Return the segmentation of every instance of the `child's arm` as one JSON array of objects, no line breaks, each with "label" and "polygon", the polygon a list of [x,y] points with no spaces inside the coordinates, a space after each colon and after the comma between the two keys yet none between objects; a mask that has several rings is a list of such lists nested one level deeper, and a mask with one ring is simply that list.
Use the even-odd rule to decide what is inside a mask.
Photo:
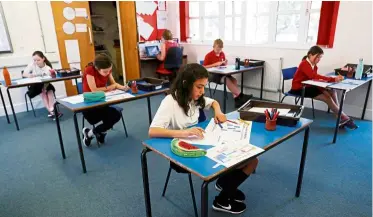
[{"label": "child's arm", "polygon": [[219,61],[217,62],[212,64],[206,65],[204,65],[205,68],[209,68],[216,67],[220,66],[224,64],[224,61]]},{"label": "child's arm", "polygon": [[227,119],[224,113],[221,111],[219,103],[215,100],[214,101],[211,105],[212,109],[213,107],[214,113],[214,117],[215,123],[224,123]]},{"label": "child's arm", "polygon": [[156,56],[158,60],[163,61],[164,61],[164,60],[166,56],[166,47],[164,43],[161,44],[161,49],[159,54],[156,55],[158,56]]},{"label": "child's arm", "polygon": [[185,138],[192,137],[203,138],[203,134],[204,130],[201,128],[196,127],[183,130],[173,130],[157,127],[150,127],[149,130],[149,137],[155,137],[174,138]]},{"label": "child's arm", "polygon": [[109,80],[111,85],[109,86],[112,87],[114,89],[120,89],[126,91],[130,88],[126,85],[127,86],[125,86],[118,84],[113,77],[111,73],[109,76]]},{"label": "child's arm", "polygon": [[112,85],[111,85],[107,87],[102,87],[98,88],[96,85],[94,76],[88,74],[86,75],[87,79],[88,85],[90,89],[92,92],[99,91],[109,91],[115,89]]},{"label": "child's arm", "polygon": [[32,74],[32,68],[33,64],[31,61],[31,63],[27,65],[27,66],[24,70],[22,76],[25,77],[30,78],[35,76]]}]

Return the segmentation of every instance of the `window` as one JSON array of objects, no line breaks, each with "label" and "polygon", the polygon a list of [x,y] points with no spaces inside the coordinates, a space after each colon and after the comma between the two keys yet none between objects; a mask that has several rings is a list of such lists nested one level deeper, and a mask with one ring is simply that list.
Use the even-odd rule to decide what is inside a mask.
[{"label": "window", "polygon": [[189,36],[192,41],[210,43],[217,38],[221,38],[228,44],[268,44],[276,45],[280,44],[291,45],[302,45],[315,44],[317,39],[321,5],[321,1],[312,1],[307,2],[301,1],[282,1],[278,2],[270,1],[207,1],[203,2],[189,2]]}]

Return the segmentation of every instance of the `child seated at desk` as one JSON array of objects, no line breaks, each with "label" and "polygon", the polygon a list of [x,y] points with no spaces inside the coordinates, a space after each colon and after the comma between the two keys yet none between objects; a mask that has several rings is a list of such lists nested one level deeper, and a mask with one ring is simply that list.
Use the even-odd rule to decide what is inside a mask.
[{"label": "child seated at desk", "polygon": [[[315,79],[322,80],[326,82],[339,82],[343,80],[343,76],[331,77],[319,75],[317,72],[318,68],[317,65],[321,59],[324,53],[321,47],[316,46],[312,46],[309,50],[306,56],[304,56],[296,72],[292,81],[292,87],[289,92],[295,95],[302,96],[303,81]],[[336,91],[314,86],[305,86],[305,93],[304,97],[316,99],[325,102],[334,113],[338,114],[339,110],[339,106]],[[358,127],[351,118],[342,111],[341,117],[340,126],[345,126],[351,129],[356,129]]]},{"label": "child seated at desk", "polygon": [[[34,84],[30,85],[28,92],[28,97],[32,98],[40,94],[44,105],[48,112],[48,118],[55,118],[54,105],[55,101],[55,97],[54,95],[55,89],[53,85],[49,83],[45,83],[43,84]],[[30,77],[43,76],[50,75],[50,70],[52,70],[52,66],[50,62],[44,55],[41,51],[35,51],[32,55],[33,60],[24,70],[22,76],[25,77],[32,78]],[[58,117],[62,117],[62,113],[58,113]]]},{"label": "child seated at desk", "polygon": [[[153,120],[149,129],[149,137],[187,138],[192,137],[202,138],[204,130],[197,127],[187,128],[197,124],[200,114],[200,109],[208,109],[212,107],[214,111],[214,118],[216,122],[224,122],[227,120],[225,115],[221,111],[219,103],[215,100],[204,96],[204,88],[208,81],[208,71],[201,65],[194,63],[182,67],[177,76],[173,84],[169,95],[164,98]],[[247,206],[244,203],[245,197],[244,193],[237,189],[239,185],[244,182],[255,169],[259,160],[255,159],[241,168],[233,171],[228,174],[221,177],[217,180],[215,187],[220,193],[216,196],[212,206],[214,210],[236,214],[244,212]]]},{"label": "child seated at desk", "polygon": [[167,29],[163,31],[162,38],[162,42],[160,48],[160,53],[155,57],[161,62],[158,66],[158,67],[156,71],[161,74],[168,75],[172,75],[172,76],[171,81],[176,76],[171,74],[173,73],[172,72],[166,69],[164,65],[165,57],[166,59],[167,51],[172,47],[178,47],[179,45],[178,43],[173,40],[173,38],[172,34],[170,30]]},{"label": "child seated at desk", "polygon": [[[126,91],[129,89],[128,86],[123,86],[115,82],[115,81],[112,75],[112,61],[107,55],[103,54],[98,54],[93,63],[88,64],[84,71],[82,83],[83,83],[83,92],[105,91],[109,91],[117,89],[121,89]],[[92,125],[96,124],[102,121],[102,123],[94,128],[95,129],[83,128],[82,132],[83,134],[83,143],[88,147],[89,147],[94,136],[99,144],[103,144],[105,141],[106,131],[110,129],[120,120],[121,116],[120,112],[114,108],[109,106],[104,106],[106,107],[102,107],[89,110],[83,112],[84,118]],[[107,86],[108,80],[111,85]]]},{"label": "child seated at desk", "polygon": [[[223,84],[224,82],[224,77],[227,77],[226,84],[228,88],[231,92],[233,96],[235,103],[235,107],[238,108],[244,104],[246,102],[253,96],[251,95],[245,95],[242,93],[240,91],[237,84],[237,80],[231,75],[225,76],[217,74],[211,74],[209,80],[217,84]],[[224,52],[222,51],[223,47],[223,41],[220,39],[216,39],[214,42],[213,46],[213,50],[207,54],[206,55],[204,59],[203,64],[206,68],[209,68],[223,66],[227,65],[228,60],[226,60]]]}]

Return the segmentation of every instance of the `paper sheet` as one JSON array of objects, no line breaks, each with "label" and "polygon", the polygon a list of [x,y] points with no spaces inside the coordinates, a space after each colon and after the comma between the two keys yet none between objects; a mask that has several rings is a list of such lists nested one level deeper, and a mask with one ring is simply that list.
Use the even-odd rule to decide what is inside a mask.
[{"label": "paper sheet", "polygon": [[87,17],[87,12],[86,8],[75,8],[75,16],[78,17]]},{"label": "paper sheet", "polygon": [[75,17],[75,12],[73,8],[69,7],[65,7],[63,10],[63,14],[64,18],[66,18],[68,20],[73,20]]},{"label": "paper sheet", "polygon": [[136,1],[136,12],[137,14],[148,15],[153,15],[158,5],[153,1]]},{"label": "paper sheet", "polygon": [[235,124],[230,122],[226,122],[221,124],[222,128],[217,124],[214,123],[214,119],[211,119],[208,125],[205,130],[204,137],[203,139],[197,139],[193,138],[187,139],[180,139],[183,141],[187,142],[191,144],[204,145],[212,145],[212,146],[224,144],[229,143],[240,140],[250,141],[250,139],[252,124],[251,122],[240,122],[237,120],[230,120],[237,123]]},{"label": "paper sheet", "polygon": [[146,40],[148,40],[154,29],[151,25],[145,22],[144,22],[143,18],[142,18],[139,16],[137,16],[137,20],[138,30],[139,34]]},{"label": "paper sheet", "polygon": [[67,58],[68,63],[79,63],[81,62],[80,57],[79,45],[78,40],[65,40],[65,46],[66,50]]},{"label": "paper sheet", "polygon": [[117,89],[112,91],[106,92],[105,91],[105,95],[106,97],[120,94],[124,94],[125,92],[122,90]]},{"label": "paper sheet", "polygon": [[165,11],[166,9],[166,1],[158,1],[158,10],[160,10]]},{"label": "paper sheet", "polygon": [[124,93],[124,94],[111,95],[111,96],[106,97],[106,101],[108,102],[122,99],[130,98],[134,97],[133,95],[128,93]]},{"label": "paper sheet", "polygon": [[20,84],[35,83],[42,82],[41,79],[41,77],[34,77],[32,78],[26,78],[20,79],[16,81],[15,82],[15,83]]},{"label": "paper sheet", "polygon": [[244,160],[260,153],[264,151],[263,149],[250,144],[249,143],[248,141],[242,140],[241,141],[237,141],[233,143],[221,145],[208,149],[207,152],[206,156],[219,164],[224,166],[226,167],[230,167]]},{"label": "paper sheet", "polygon": [[61,100],[69,103],[74,104],[82,103],[84,100],[83,95],[80,94],[80,95],[73,96],[62,99]]},{"label": "paper sheet", "polygon": [[332,83],[325,82],[319,81],[308,80],[303,82],[302,83],[302,84],[306,84],[314,86],[322,87],[324,88],[329,87],[327,86],[334,84]]},{"label": "paper sheet", "polygon": [[166,29],[167,27],[167,11],[159,11],[158,9],[157,14],[157,29]]},{"label": "paper sheet", "polygon": [[87,24],[75,24],[76,33],[77,32],[87,32]]},{"label": "paper sheet", "polygon": [[[264,112],[267,108],[269,112],[270,112],[272,108],[255,107],[253,107],[247,111],[259,113],[264,113]],[[285,115],[290,112],[291,109],[277,109],[277,112],[278,110],[280,116],[283,115]]]},{"label": "paper sheet", "polygon": [[357,85],[361,85],[367,82],[364,80],[347,79],[346,79],[340,82],[344,84]]},{"label": "paper sheet", "polygon": [[75,32],[75,25],[73,23],[69,22],[65,22],[63,25],[63,29],[64,33],[71,35],[72,34]]}]

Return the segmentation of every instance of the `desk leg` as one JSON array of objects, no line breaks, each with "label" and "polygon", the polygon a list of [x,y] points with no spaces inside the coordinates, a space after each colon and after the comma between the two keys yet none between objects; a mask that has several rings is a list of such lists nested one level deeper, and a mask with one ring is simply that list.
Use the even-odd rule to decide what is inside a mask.
[{"label": "desk leg", "polygon": [[6,107],[4,99],[1,88],[0,86],[0,94],[2,102],[2,103],[4,110],[7,120],[8,124],[10,124],[10,122]]},{"label": "desk leg", "polygon": [[149,124],[150,125],[151,125],[152,119],[151,108],[150,97],[147,97],[148,112]]},{"label": "desk leg", "polygon": [[303,177],[305,163],[307,152],[308,145],[309,133],[309,127],[307,127],[305,131],[303,144],[302,151],[301,160],[299,169],[297,185],[296,192],[295,196],[298,197],[300,196],[301,189]]},{"label": "desk leg", "polygon": [[227,93],[226,82],[227,77],[225,75],[224,78],[224,85],[223,100],[223,112],[225,115],[226,111],[226,97]]},{"label": "desk leg", "polygon": [[20,130],[19,127],[15,111],[14,112],[14,107],[12,101],[11,94],[10,96],[9,88],[7,88],[7,92],[9,100],[9,102],[11,106],[12,111],[14,120],[16,125],[16,127],[18,131]]},{"label": "desk leg", "polygon": [[261,74],[261,89],[260,96],[260,100],[262,100],[263,91],[264,77],[264,66],[263,66]]},{"label": "desk leg", "polygon": [[301,104],[299,105],[303,106],[304,102],[305,89],[306,87],[307,86],[303,85],[302,92],[301,100]]},{"label": "desk leg", "polygon": [[369,81],[369,85],[367,91],[364,105],[363,110],[362,116],[361,119],[364,120],[365,112],[366,112],[366,108],[370,92],[372,81],[373,80]]},{"label": "desk leg", "polygon": [[340,104],[338,115],[337,119],[336,124],[333,140],[333,143],[336,143],[338,131],[339,129],[339,125],[341,118],[342,111],[345,98],[346,90],[343,90],[341,99]]},{"label": "desk leg", "polygon": [[78,95],[79,93],[79,91],[77,78],[75,78],[76,87],[77,93]]},{"label": "desk leg", "polygon": [[146,210],[146,215],[147,217],[151,217],[152,216],[151,211],[151,205],[149,187],[149,182],[148,175],[147,162],[146,153],[152,151],[147,148],[144,148],[141,154],[141,159],[142,171],[143,181],[144,195]]},{"label": "desk leg", "polygon": [[204,181],[201,188],[201,217],[208,217],[208,186],[209,182]]},{"label": "desk leg", "polygon": [[77,120],[77,113],[74,113],[74,123],[76,134],[77,141],[78,143],[78,147],[80,155],[81,163],[83,171],[83,173],[84,173],[88,172],[86,171],[86,167],[85,162],[84,155],[83,151],[80,137],[80,133],[79,126]]},{"label": "desk leg", "polygon": [[241,92],[243,95],[243,84],[244,78],[244,74],[245,73],[241,72]]},{"label": "desk leg", "polygon": [[[59,118],[57,114],[56,119],[56,123],[57,129],[60,145],[61,152],[63,159],[67,159],[66,158],[63,142],[61,132]],[[54,105],[54,110],[56,111],[58,110],[56,110],[58,106],[58,102],[57,101]]]}]

